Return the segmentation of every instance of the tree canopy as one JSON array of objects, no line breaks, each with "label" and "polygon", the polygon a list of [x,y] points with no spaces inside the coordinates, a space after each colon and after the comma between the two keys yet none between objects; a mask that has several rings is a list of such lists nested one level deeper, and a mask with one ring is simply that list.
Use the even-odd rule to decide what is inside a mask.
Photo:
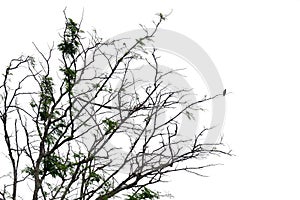
[{"label": "tree canopy", "polygon": [[[200,175],[198,170],[211,165],[188,166],[180,164],[188,160],[214,154],[219,155],[223,154],[230,155],[230,151],[224,151],[218,148],[223,143],[206,144],[200,139],[211,127],[206,127],[194,136],[193,140],[187,140],[179,134],[179,117],[184,116],[192,120],[193,110],[201,110],[201,104],[226,95],[223,91],[210,97],[206,96],[199,100],[190,103],[187,98],[191,90],[168,87],[165,80],[177,71],[161,71],[153,37],[162,22],[166,20],[166,15],[158,14],[158,18],[154,23],[154,31],[150,31],[143,25],[144,35],[139,38],[132,38],[130,43],[127,38],[115,40],[103,40],[96,32],[88,33],[81,30],[81,25],[65,15],[65,26],[58,44],[54,43],[45,54],[34,44],[38,54],[37,58],[32,56],[22,56],[12,60],[4,69],[0,84],[0,107],[1,135],[5,149],[1,147],[9,165],[9,171],[0,171],[0,196],[4,199],[21,199],[24,192],[18,189],[28,187],[27,192],[33,200],[44,199],[104,200],[120,197],[130,200],[155,199],[160,198],[160,193],[150,190],[150,186],[163,180],[167,174],[178,171],[184,171]],[[144,63],[153,76],[152,83],[137,79],[133,72],[142,68],[133,67],[134,62]],[[113,138],[122,135],[127,135],[131,145],[125,152],[109,144]],[[178,107],[182,108],[162,123],[159,119],[164,113]],[[107,64],[106,69],[98,73],[96,60],[100,56]],[[150,43],[154,48],[146,48]]]}]

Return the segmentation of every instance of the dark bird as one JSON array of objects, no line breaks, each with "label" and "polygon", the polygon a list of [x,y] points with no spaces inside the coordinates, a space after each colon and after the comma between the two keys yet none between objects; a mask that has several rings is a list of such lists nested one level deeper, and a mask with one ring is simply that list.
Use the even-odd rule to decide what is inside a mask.
[{"label": "dark bird", "polygon": [[226,89],[224,89],[223,94],[224,97],[226,94]]}]

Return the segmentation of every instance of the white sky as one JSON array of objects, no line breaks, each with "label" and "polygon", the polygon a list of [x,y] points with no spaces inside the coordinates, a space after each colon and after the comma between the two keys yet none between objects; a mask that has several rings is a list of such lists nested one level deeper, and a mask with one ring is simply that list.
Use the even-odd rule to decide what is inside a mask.
[{"label": "white sky", "polygon": [[212,0],[208,1],[202,0],[189,1],[171,0],[118,0],[101,1],[97,0],[79,1],[75,0],[65,1],[61,0],[43,1],[16,1],[12,0],[0,2],[0,51],[1,55],[0,66],[5,66],[11,58],[15,58],[21,54],[33,52],[32,41],[45,49],[47,43],[57,40],[57,32],[62,28],[64,23],[62,11],[67,5],[69,16],[79,20],[84,7],[84,29],[96,28],[99,34],[106,38],[137,28],[139,23],[148,24],[154,17],[154,13],[161,12],[166,13],[173,9],[173,13],[161,27],[181,33],[195,41],[206,51],[215,64],[222,78],[224,86],[233,93],[227,97],[226,120],[224,128],[225,141],[237,156],[229,158],[219,159],[226,165],[208,169],[202,172],[211,177],[203,178],[185,174],[178,174],[171,177],[172,182],[159,188],[170,192],[175,196],[175,200],[189,199],[193,200],[203,199],[212,200],[229,199],[233,200],[274,199],[299,199],[300,162],[298,153],[300,149],[299,141],[300,137],[299,125],[300,101],[300,69],[300,0],[294,0]]}]

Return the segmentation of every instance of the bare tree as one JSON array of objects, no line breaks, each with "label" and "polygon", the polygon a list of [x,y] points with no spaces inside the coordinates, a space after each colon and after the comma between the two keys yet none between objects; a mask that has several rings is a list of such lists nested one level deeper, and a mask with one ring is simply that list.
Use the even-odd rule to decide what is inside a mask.
[{"label": "bare tree", "polygon": [[[22,56],[10,62],[1,78],[0,108],[1,134],[6,149],[2,148],[10,166],[8,172],[0,176],[3,181],[0,196],[4,199],[21,199],[25,187],[33,200],[42,199],[56,199],[105,200],[123,195],[130,200],[159,198],[159,194],[147,188],[150,185],[164,181],[164,176],[172,172],[185,171],[201,175],[198,170],[211,165],[187,166],[181,164],[185,161],[213,154],[231,154],[218,148],[223,143],[209,144],[201,143],[201,136],[211,128],[204,128],[200,133],[196,133],[193,140],[187,139],[180,135],[178,118],[184,114],[192,120],[193,111],[201,109],[201,104],[218,97],[223,98],[225,91],[193,102],[189,101],[190,90],[171,88],[165,81],[172,74],[176,74],[176,70],[164,71],[160,69],[156,48],[145,48],[145,44],[153,43],[153,38],[158,28],[167,16],[160,14],[151,32],[143,25],[144,35],[134,40],[126,38],[111,40],[104,40],[98,36],[96,32],[86,34],[81,29],[81,25],[66,17],[65,27],[61,35],[61,42],[57,45],[53,44],[45,54],[34,44],[40,56],[38,60],[30,56]],[[144,63],[153,78],[151,83],[141,80],[134,76],[135,72],[142,69],[133,67],[134,62]],[[126,152],[109,144],[113,138],[126,136],[130,144]],[[99,74],[95,60],[99,57],[105,60],[108,68]],[[165,113],[172,110],[174,114],[165,121],[159,120]],[[181,108],[179,112],[174,112],[179,107]],[[23,191],[17,189],[21,187]],[[89,39],[82,36],[86,35]]]}]

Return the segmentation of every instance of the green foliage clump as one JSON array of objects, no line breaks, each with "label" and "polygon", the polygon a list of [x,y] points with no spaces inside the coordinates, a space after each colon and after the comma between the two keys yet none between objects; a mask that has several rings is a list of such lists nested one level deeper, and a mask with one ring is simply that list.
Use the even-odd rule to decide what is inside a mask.
[{"label": "green foliage clump", "polygon": [[58,45],[58,49],[64,54],[68,56],[69,55],[72,57],[77,53],[79,45],[80,45],[79,39],[79,33],[82,32],[80,29],[78,24],[74,22],[71,18],[68,18],[66,24],[66,28],[64,34],[63,41]]},{"label": "green foliage clump", "polygon": [[[53,81],[52,77],[44,76],[43,75],[42,79],[40,87],[41,87],[40,99],[41,103],[40,115],[40,119],[43,121],[47,121],[50,115],[49,114],[49,110],[50,106],[53,101],[53,96],[52,98],[53,90]],[[31,105],[33,107],[35,106],[34,102],[32,102]]]},{"label": "green foliage clump", "polygon": [[66,84],[66,88],[67,92],[71,94],[71,95],[73,94],[72,89],[73,88],[76,76],[76,71],[70,68],[71,67],[67,67],[65,68],[59,68],[61,69],[59,70],[63,72],[65,77],[64,80]]},{"label": "green foliage clump", "polygon": [[110,133],[112,131],[117,128],[118,124],[118,123],[107,118],[106,119],[102,121],[105,125],[105,128],[106,134]]},{"label": "green foliage clump", "polygon": [[129,197],[125,200],[152,200],[159,199],[159,195],[158,193],[151,190],[145,187],[141,190],[141,192],[131,195],[126,195]]},{"label": "green foliage clump", "polygon": [[71,163],[68,161],[64,161],[62,157],[58,156],[53,154],[54,155],[50,155],[44,158],[43,162],[44,164],[44,171],[48,172],[51,176],[55,178],[56,176],[63,177],[66,175],[67,170],[70,170],[71,168]]}]

